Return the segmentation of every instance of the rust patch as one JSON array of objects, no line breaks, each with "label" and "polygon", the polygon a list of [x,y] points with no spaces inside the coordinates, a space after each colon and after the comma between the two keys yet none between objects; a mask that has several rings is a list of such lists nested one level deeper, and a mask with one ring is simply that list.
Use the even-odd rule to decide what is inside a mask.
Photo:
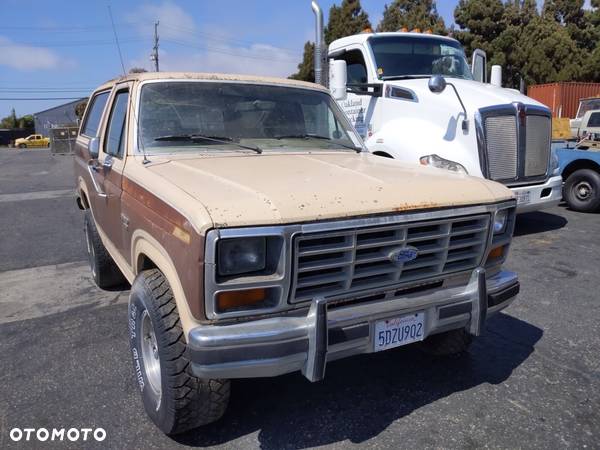
[{"label": "rust patch", "polygon": [[393,211],[397,212],[401,212],[409,210],[422,209],[427,209],[436,208],[440,206],[439,204],[432,202],[423,202],[425,203],[413,204],[404,204],[393,208]]}]

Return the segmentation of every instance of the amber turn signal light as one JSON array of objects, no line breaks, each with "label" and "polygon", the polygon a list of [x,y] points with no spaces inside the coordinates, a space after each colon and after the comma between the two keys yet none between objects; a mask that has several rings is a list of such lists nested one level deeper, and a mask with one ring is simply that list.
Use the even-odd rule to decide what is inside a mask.
[{"label": "amber turn signal light", "polygon": [[499,246],[501,247],[497,247],[491,250],[488,256],[488,260],[493,260],[501,258],[503,256],[504,248],[503,246]]},{"label": "amber turn signal light", "polygon": [[238,291],[231,291],[221,292],[217,294],[217,307],[219,311],[223,311],[235,308],[247,306],[252,306],[264,302],[267,297],[267,291],[263,288],[256,288],[258,289],[253,289]]}]

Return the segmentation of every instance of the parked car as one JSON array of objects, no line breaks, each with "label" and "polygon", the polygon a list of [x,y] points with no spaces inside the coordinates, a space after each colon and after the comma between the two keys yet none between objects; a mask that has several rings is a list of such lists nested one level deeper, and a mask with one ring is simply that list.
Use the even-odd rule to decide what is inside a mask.
[{"label": "parked car", "polygon": [[50,147],[50,139],[40,134],[32,134],[25,138],[20,138],[15,140],[14,146],[20,148],[27,148],[46,147]]},{"label": "parked car", "polygon": [[[561,197],[562,178],[551,176],[550,158],[551,148],[551,112],[545,105],[514,90],[502,88],[500,76],[494,76],[488,84],[486,54],[481,50],[474,50],[470,67],[463,48],[457,40],[446,36],[415,32],[366,32],[334,40],[324,52],[332,60],[330,76],[335,82],[330,84],[340,105],[364,140],[368,150],[374,154],[416,164],[428,165],[500,182],[512,190],[517,200],[517,212],[533,211],[557,205]],[[323,29],[317,19],[317,42],[324,42]],[[501,75],[500,66],[494,66],[491,75]],[[313,8],[320,14],[316,3],[312,2]]]},{"label": "parked car", "polygon": [[323,379],[327,363],[353,355],[381,351],[416,342],[435,356],[466,351],[474,336],[482,334],[487,317],[508,306],[520,290],[517,275],[502,268],[508,252],[515,221],[516,200],[510,190],[498,183],[462,174],[382,158],[366,152],[363,142],[325,87],[286,79],[209,74],[154,72],[128,75],[100,86],[90,98],[76,143],[75,166],[79,208],[84,209],[86,240],[93,279],[104,289],[126,280],[132,284],[127,318],[134,371],[146,411],[159,428],[170,435],[214,421],[224,413],[230,394],[230,379],[274,376],[300,370],[311,382]]},{"label": "parked car", "polygon": [[569,207],[575,211],[586,212],[594,212],[600,210],[600,151],[578,149],[574,148],[564,147],[555,150],[558,160],[559,171],[564,181],[563,196]]}]

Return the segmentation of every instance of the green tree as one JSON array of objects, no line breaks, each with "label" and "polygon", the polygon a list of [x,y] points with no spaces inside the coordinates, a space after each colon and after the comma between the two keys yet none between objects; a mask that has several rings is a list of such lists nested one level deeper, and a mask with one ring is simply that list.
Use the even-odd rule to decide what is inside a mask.
[{"label": "green tree", "polygon": [[527,84],[536,84],[552,82],[580,80],[584,72],[582,64],[583,58],[583,51],[579,49],[565,27],[558,23],[553,18],[543,16],[534,18],[523,30],[518,45],[523,56],[522,74]]},{"label": "green tree", "polygon": [[545,0],[543,6],[543,16],[550,19],[551,18],[559,24],[565,27],[571,37],[579,48],[589,51],[593,51],[596,45],[598,38],[594,25],[592,23],[592,15],[584,10],[584,0]]},{"label": "green tree", "polygon": [[494,58],[495,48],[493,42],[506,28],[506,24],[504,20],[504,15],[505,7],[501,0],[460,0],[454,12],[456,24],[460,26],[461,30],[455,32],[455,36],[463,45],[467,54],[471,54],[476,48],[480,48],[484,50],[490,60]]},{"label": "green tree", "polygon": [[328,44],[339,38],[359,33],[366,29],[371,27],[368,15],[362,8],[359,0],[343,0],[339,7],[334,4],[330,9],[328,23],[325,29],[325,42]]},{"label": "green tree", "polygon": [[[325,36],[325,42],[327,45],[336,39],[358,33],[371,26],[367,13],[363,11],[359,0],[343,0],[340,6],[334,5],[330,8],[328,22],[324,32]],[[298,66],[298,71],[290,76],[289,78],[314,82],[314,43],[310,42],[305,42],[302,61]]]},{"label": "green tree", "polygon": [[307,41],[304,46],[303,57],[302,62],[298,64],[298,71],[290,76],[289,78],[299,80],[314,82],[315,78],[314,71],[314,43]]},{"label": "green tree", "polygon": [[382,19],[377,28],[377,31],[398,31],[403,28],[412,29],[418,28],[422,31],[430,30],[436,34],[448,34],[442,17],[438,15],[435,0],[395,0],[389,5],[385,5]]}]

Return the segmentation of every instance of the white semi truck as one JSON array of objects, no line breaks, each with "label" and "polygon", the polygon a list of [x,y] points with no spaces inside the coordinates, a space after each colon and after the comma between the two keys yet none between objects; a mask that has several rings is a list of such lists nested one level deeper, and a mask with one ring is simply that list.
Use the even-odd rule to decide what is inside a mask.
[{"label": "white semi truck", "polygon": [[557,171],[557,162],[551,151],[551,112],[546,106],[514,90],[501,87],[501,71],[499,65],[492,68],[492,83],[487,83],[486,54],[480,50],[474,51],[470,67],[460,42],[449,37],[417,32],[393,32],[377,33],[369,31],[335,40],[325,49],[323,37],[322,13],[315,1],[311,3],[317,19],[317,38],[315,50],[315,80],[328,86],[372,153],[409,162],[420,163],[497,181],[511,188],[518,202],[518,212],[532,211],[556,205],[561,198],[562,180]]}]

